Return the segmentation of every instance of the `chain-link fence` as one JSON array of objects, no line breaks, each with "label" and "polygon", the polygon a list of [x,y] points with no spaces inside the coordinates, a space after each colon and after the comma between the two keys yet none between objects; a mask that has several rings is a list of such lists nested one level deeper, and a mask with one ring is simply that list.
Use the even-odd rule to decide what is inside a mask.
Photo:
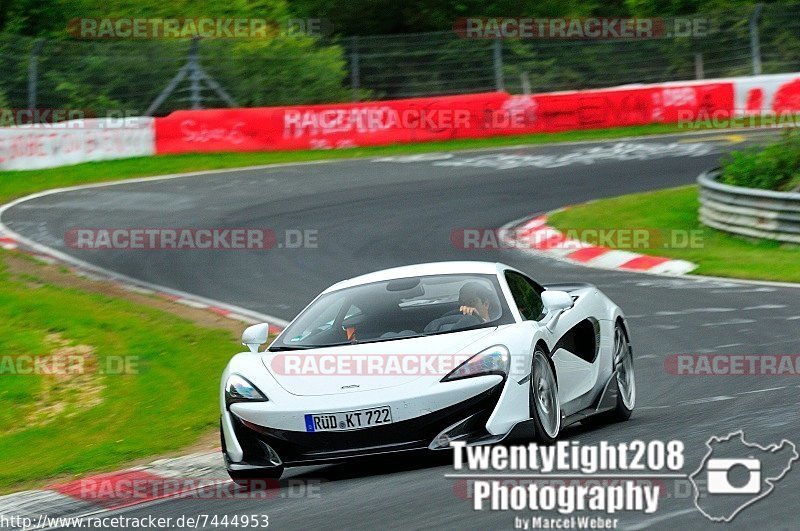
[{"label": "chain-link fence", "polygon": [[[592,88],[627,84],[800,71],[800,4],[786,5],[769,4],[727,13],[683,18],[703,21],[702,29],[685,36],[621,39],[469,39],[454,31],[430,33],[341,38],[283,37],[267,40],[222,39],[190,40],[118,40],[114,41],[40,40],[0,34],[0,108],[33,108],[80,109],[101,115],[110,111],[162,115],[176,109],[297,104],[453,94],[500,90],[516,93]],[[661,21],[669,28],[674,20]]]}]

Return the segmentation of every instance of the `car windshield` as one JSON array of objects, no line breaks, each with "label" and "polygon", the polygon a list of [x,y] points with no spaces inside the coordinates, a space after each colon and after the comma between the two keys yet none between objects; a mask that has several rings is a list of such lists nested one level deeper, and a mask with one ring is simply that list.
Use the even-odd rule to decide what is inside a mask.
[{"label": "car windshield", "polygon": [[378,282],[346,288],[322,295],[303,312],[270,347],[271,351],[353,344],[439,334],[511,323],[513,319],[502,296],[495,275],[461,274],[446,274],[404,278]]}]

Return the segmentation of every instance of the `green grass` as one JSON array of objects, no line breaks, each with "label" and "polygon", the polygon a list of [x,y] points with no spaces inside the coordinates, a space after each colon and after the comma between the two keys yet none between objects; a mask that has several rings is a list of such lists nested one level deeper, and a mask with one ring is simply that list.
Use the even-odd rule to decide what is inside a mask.
[{"label": "green grass", "polygon": [[698,199],[696,186],[677,188],[629,195],[578,205],[553,215],[549,222],[555,227],[563,230],[572,229],[644,229],[696,231],[698,246],[683,248],[664,248],[659,245],[646,249],[634,249],[636,252],[691,261],[700,266],[692,274],[778,281],[800,282],[800,247],[781,244],[777,242],[736,237],[701,225],[698,220]]},{"label": "green grass", "polygon": [[506,136],[424,143],[397,144],[388,146],[326,150],[269,152],[165,155],[86,163],[66,167],[23,171],[0,171],[0,203],[35,192],[60,187],[137,177],[292,162],[304,162],[317,160],[414,154],[445,150],[460,150],[510,146],[522,144],[540,144],[573,141],[609,139],[633,136],[687,132],[677,124],[653,124],[642,126],[515,136]]},{"label": "green grass", "polygon": [[[217,397],[219,376],[231,354],[239,350],[229,331],[199,327],[172,314],[120,299],[49,284],[38,280],[35,265],[26,275],[15,275],[8,271],[0,253],[0,404],[0,492],[17,490],[49,480],[112,467],[135,459],[171,451],[196,443],[200,436],[216,428],[218,422]],[[96,366],[86,360],[87,375],[60,381],[38,374],[22,374],[7,361],[22,356],[47,356],[60,347],[58,341],[47,336],[56,333],[72,346],[83,345],[92,348]],[[63,405],[63,410],[42,417],[42,406],[55,403]],[[118,360],[127,360],[131,374],[114,374]]]}]

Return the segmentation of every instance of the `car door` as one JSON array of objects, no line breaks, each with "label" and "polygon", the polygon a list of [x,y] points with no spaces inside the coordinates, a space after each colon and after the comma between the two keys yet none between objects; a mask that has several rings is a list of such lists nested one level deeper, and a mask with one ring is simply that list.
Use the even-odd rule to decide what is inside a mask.
[{"label": "car door", "polygon": [[[584,353],[580,355],[570,350],[570,334],[575,334],[574,328],[584,321],[586,315],[579,300],[574,307],[561,314],[551,334],[553,347],[552,358],[555,367],[558,384],[558,391],[561,407],[568,415],[587,406],[583,403],[591,400],[591,395],[597,376],[597,366]],[[506,279],[511,293],[523,319],[536,321],[543,327],[549,322],[550,318],[545,312],[541,297],[544,288],[528,277],[515,271],[506,271]]]}]

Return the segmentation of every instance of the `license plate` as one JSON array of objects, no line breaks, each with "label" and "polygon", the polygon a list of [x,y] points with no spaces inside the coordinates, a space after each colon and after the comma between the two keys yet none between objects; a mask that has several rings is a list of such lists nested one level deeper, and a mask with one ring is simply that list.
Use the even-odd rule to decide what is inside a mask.
[{"label": "license plate", "polygon": [[373,408],[344,412],[316,414],[306,414],[305,418],[306,432],[334,431],[345,431],[366,428],[392,423],[391,412],[391,408],[387,406]]}]

